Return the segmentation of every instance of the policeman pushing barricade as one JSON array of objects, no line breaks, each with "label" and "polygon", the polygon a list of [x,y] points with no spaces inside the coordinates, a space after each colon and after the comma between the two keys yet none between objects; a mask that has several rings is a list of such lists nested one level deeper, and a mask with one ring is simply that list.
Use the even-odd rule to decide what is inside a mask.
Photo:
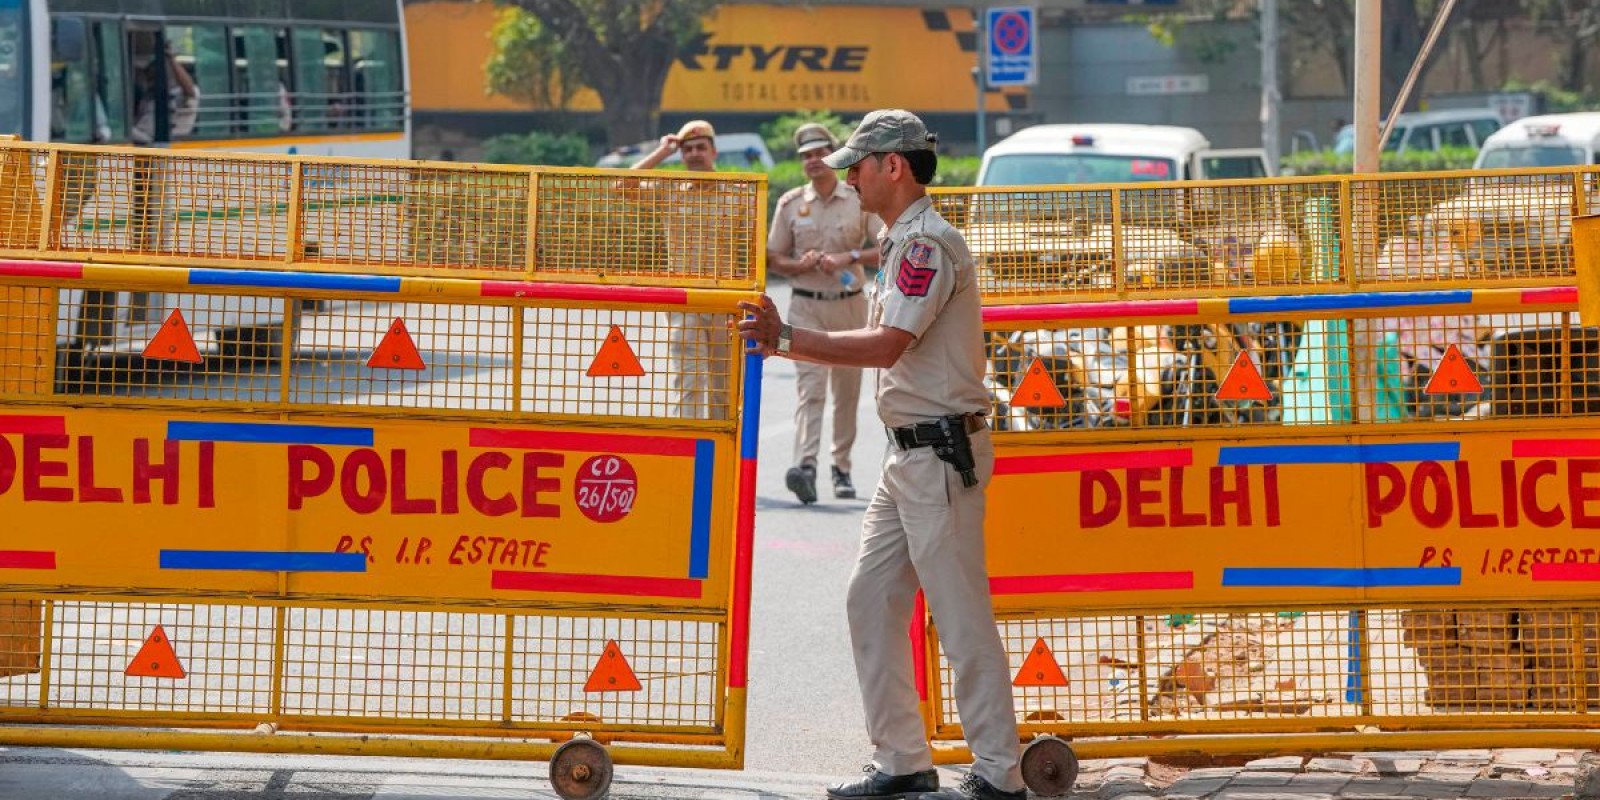
[{"label": "policeman pushing barricade", "polygon": [[[1008,664],[993,618],[983,544],[984,491],[993,469],[993,448],[985,417],[990,402],[983,386],[984,354],[980,300],[973,261],[962,236],[933,209],[925,189],[937,169],[936,139],[915,115],[899,109],[869,113],[842,149],[824,159],[828,167],[848,170],[848,182],[860,193],[862,208],[892,222],[880,244],[884,265],[874,286],[867,327],[844,332],[797,328],[783,322],[769,297],[741,306],[753,316],[738,325],[753,351],[821,364],[878,368],[877,407],[893,444],[864,521],[861,547],[847,594],[852,643],[874,754],[863,778],[827,789],[834,800],[910,797],[1000,799],[1024,798]],[[975,758],[971,772],[957,789],[940,790],[908,664],[913,656],[907,635],[921,587],[954,669],[963,728]]]}]

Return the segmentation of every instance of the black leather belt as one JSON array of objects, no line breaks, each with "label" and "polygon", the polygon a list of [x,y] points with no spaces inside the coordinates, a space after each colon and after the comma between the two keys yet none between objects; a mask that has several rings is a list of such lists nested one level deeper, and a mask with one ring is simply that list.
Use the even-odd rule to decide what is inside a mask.
[{"label": "black leather belt", "polygon": [[796,287],[792,289],[792,295],[796,297],[826,301],[845,299],[861,294],[862,289],[858,288],[836,292],[819,292]]},{"label": "black leather belt", "polygon": [[[890,441],[902,449],[906,450],[933,445],[941,441],[942,435],[938,420],[931,420],[900,427],[886,428]],[[984,415],[976,413],[963,414],[967,434],[973,434],[988,427]]]}]

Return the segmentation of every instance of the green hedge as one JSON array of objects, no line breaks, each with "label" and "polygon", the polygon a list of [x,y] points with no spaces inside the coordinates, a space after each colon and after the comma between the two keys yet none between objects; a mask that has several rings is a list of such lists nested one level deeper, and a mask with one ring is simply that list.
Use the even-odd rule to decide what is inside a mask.
[{"label": "green hedge", "polygon": [[[1410,151],[1403,153],[1383,152],[1380,157],[1380,169],[1384,172],[1409,172],[1454,170],[1471,168],[1478,152],[1475,148],[1457,147],[1431,151]],[[1330,149],[1314,151],[1303,151],[1284,158],[1281,167],[1282,174],[1299,176],[1349,173],[1353,171],[1353,154],[1336,154]]]}]

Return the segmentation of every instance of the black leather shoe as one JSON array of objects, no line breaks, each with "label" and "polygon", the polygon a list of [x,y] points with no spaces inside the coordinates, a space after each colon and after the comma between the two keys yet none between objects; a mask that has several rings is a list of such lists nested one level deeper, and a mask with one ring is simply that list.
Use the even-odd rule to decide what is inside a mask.
[{"label": "black leather shoe", "polygon": [[968,774],[957,788],[948,789],[921,794],[916,800],[1027,800],[1027,789],[1011,792],[998,789],[979,776]]},{"label": "black leather shoe", "polygon": [[839,499],[854,499],[858,495],[851,479],[850,473],[841,470],[836,466],[831,467],[834,492],[834,496]]},{"label": "black leather shoe", "polygon": [[786,474],[786,487],[793,492],[802,503],[808,505],[817,502],[816,483],[816,469],[812,464],[808,463],[789,469]]},{"label": "black leather shoe", "polygon": [[828,787],[827,796],[833,800],[899,800],[938,790],[938,774],[932,769],[906,775],[889,775],[878,770],[875,765],[870,764],[862,769],[866,776],[853,782],[839,784]]}]

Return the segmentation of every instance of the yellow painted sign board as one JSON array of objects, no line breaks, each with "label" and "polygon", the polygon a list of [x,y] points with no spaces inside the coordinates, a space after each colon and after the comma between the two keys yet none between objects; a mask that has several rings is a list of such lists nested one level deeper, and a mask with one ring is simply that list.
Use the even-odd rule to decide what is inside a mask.
[{"label": "yellow painted sign board", "polygon": [[997,459],[987,522],[988,563],[1000,610],[1036,607],[1043,602],[1099,607],[1384,601],[1473,601],[1542,598],[1569,600],[1592,597],[1600,582],[1600,438],[1564,437],[1553,432],[1451,431],[1448,435],[1374,436],[1005,449]]},{"label": "yellow painted sign board", "polygon": [[664,432],[645,435],[610,431],[392,420],[303,419],[273,423],[241,415],[72,410],[60,415],[0,415],[0,573],[9,584],[279,595],[281,575],[288,596],[663,604],[688,608],[722,608],[728,604],[728,538],[712,531],[731,531],[736,454],[728,437]]}]

